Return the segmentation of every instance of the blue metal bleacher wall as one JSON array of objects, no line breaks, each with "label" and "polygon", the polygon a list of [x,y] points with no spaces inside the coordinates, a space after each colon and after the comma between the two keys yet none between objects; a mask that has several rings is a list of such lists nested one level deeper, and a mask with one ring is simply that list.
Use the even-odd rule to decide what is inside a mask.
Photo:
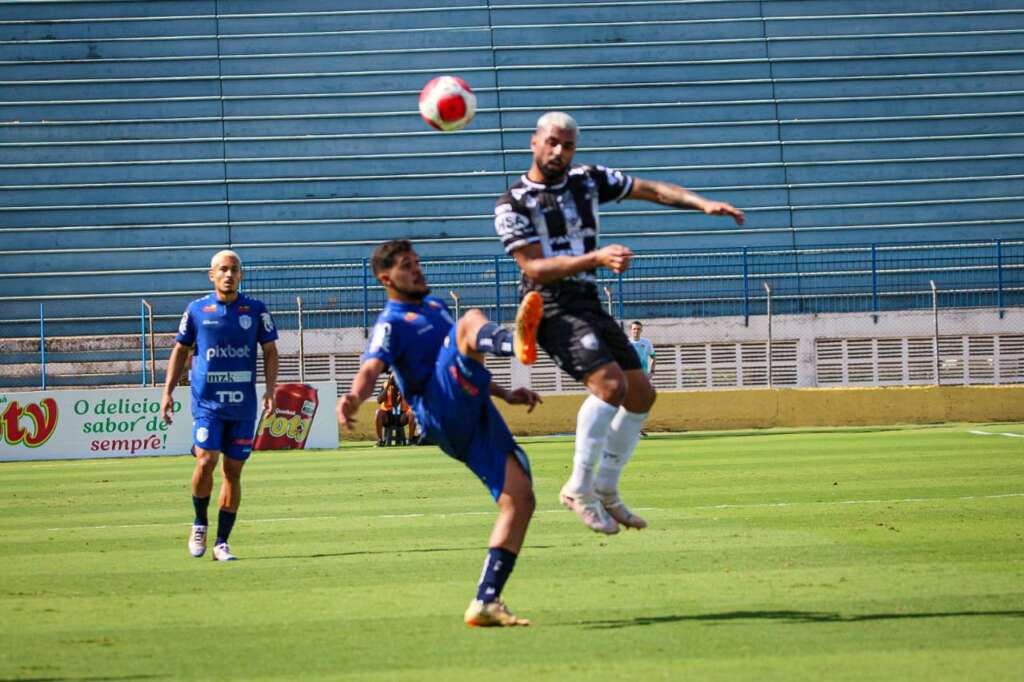
[{"label": "blue metal bleacher wall", "polygon": [[[422,0],[182,0],[85,2],[4,2],[0,15],[0,339],[35,335],[42,302],[50,335],[109,334],[137,331],[139,297],[153,301],[160,331],[170,331],[186,302],[208,289],[205,269],[211,252],[230,245],[257,274],[261,263],[359,260],[384,237],[412,237],[425,257],[493,258],[501,253],[490,218],[494,200],[529,164],[529,137],[538,114],[556,108],[571,112],[583,126],[578,161],[605,163],[645,177],[674,181],[746,209],[748,222],[742,229],[728,221],[632,201],[606,207],[601,238],[653,253],[651,267],[690,252],[691,275],[699,278],[703,254],[770,249],[778,268],[799,271],[798,252],[813,247],[848,247],[865,259],[871,244],[1012,242],[1011,258],[1024,263],[1024,9],[1019,0],[718,0],[636,1]],[[449,135],[428,130],[416,114],[416,94],[424,82],[437,73],[457,73],[473,84],[480,110],[469,129]],[[355,264],[351,308],[363,305]],[[937,245],[916,251],[920,263],[946,247]],[[281,274],[299,278],[309,267]]]}]

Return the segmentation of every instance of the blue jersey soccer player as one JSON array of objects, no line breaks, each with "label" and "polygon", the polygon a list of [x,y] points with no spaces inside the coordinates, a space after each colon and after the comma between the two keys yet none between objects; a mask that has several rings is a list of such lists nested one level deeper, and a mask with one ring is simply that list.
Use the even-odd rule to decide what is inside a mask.
[{"label": "blue jersey soccer player", "polygon": [[489,396],[497,396],[511,404],[526,404],[530,412],[541,398],[526,387],[509,390],[494,383],[483,363],[482,353],[517,357],[527,365],[536,359],[535,333],[543,311],[540,296],[524,298],[517,315],[515,335],[488,320],[480,310],[472,309],[455,322],[442,300],[431,295],[412,244],[404,239],[381,244],[372,256],[372,270],[387,292],[388,302],[378,318],[361,366],[348,393],[340,398],[336,411],[341,425],[351,429],[358,407],[370,396],[378,376],[390,366],[401,391],[414,410],[421,430],[449,455],[465,464],[480,478],[498,504],[498,516],[490,536],[489,549],[475,600],[471,601],[463,619],[469,626],[509,626],[530,624],[510,613],[499,596],[520,552],[535,504],[528,459],[513,437]]},{"label": "blue jersey soccer player", "polygon": [[193,451],[196,461],[192,477],[192,490],[195,519],[189,538],[189,549],[193,557],[202,557],[207,545],[208,507],[213,485],[213,473],[221,453],[225,455],[222,466],[223,480],[219,498],[218,528],[213,553],[213,560],[234,560],[228,542],[241,499],[241,471],[252,450],[258,404],[256,393],[257,345],[262,348],[267,388],[262,400],[264,412],[273,410],[278,364],[276,345],[277,331],[269,311],[261,301],[241,295],[238,290],[242,278],[241,261],[235,251],[223,250],[212,256],[209,278],[214,283],[214,292],[189,304],[181,320],[169,362],[161,408],[162,417],[169,423],[173,417],[172,393],[192,348],[195,352],[190,375],[193,419]]}]

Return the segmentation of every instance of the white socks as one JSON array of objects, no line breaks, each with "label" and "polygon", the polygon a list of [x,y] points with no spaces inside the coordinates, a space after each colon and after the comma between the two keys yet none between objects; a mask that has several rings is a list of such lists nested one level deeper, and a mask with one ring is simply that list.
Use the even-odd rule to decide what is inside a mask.
[{"label": "white socks", "polygon": [[605,402],[591,394],[583,403],[578,413],[575,448],[572,474],[565,487],[575,493],[593,493],[597,470],[609,431],[610,425],[620,408]]},{"label": "white socks", "polygon": [[642,427],[649,413],[634,413],[620,407],[614,417],[608,431],[595,484],[596,489],[603,493],[617,493],[622,471],[630,459],[639,440]]}]

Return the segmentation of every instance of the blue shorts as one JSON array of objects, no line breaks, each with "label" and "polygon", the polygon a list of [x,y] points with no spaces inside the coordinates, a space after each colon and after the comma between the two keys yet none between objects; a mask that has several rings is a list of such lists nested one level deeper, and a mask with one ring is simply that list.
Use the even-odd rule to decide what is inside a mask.
[{"label": "blue shorts", "polygon": [[448,455],[462,462],[475,473],[489,490],[496,501],[504,487],[506,460],[510,454],[515,456],[527,476],[531,477],[529,462],[524,451],[519,447],[490,397],[491,374],[481,363],[458,352],[454,326],[436,360],[434,371],[423,393],[415,403],[417,418],[429,437]]},{"label": "blue shorts", "polygon": [[255,425],[255,419],[240,421],[224,420],[210,414],[201,414],[194,417],[192,433],[194,445],[205,450],[220,451],[227,457],[235,460],[244,461],[248,459],[251,453],[254,439]]}]

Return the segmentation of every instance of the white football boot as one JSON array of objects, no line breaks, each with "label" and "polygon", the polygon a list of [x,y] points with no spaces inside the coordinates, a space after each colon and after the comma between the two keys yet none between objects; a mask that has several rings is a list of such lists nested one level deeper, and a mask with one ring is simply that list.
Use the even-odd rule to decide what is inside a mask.
[{"label": "white football boot", "polygon": [[464,622],[471,627],[495,627],[528,626],[532,623],[527,619],[521,618],[510,612],[504,602],[500,600],[486,603],[476,600],[472,600],[464,615]]},{"label": "white football boot", "polygon": [[633,513],[626,505],[617,492],[609,492],[596,491],[604,508],[610,517],[627,528],[642,529],[646,528],[648,524],[643,518]]},{"label": "white football boot", "polygon": [[560,502],[566,507],[574,512],[587,527],[594,531],[611,535],[619,532],[619,523],[610,517],[598,497],[594,493],[586,494],[578,494],[564,485],[560,492]]},{"label": "white football boot", "polygon": [[204,525],[194,524],[189,535],[188,547],[192,557],[198,558],[204,556],[207,546],[207,531],[208,527]]},{"label": "white football boot", "polygon": [[236,560],[237,557],[231,553],[229,545],[225,541],[225,543],[216,544],[213,549],[212,558],[216,561],[231,561]]}]

